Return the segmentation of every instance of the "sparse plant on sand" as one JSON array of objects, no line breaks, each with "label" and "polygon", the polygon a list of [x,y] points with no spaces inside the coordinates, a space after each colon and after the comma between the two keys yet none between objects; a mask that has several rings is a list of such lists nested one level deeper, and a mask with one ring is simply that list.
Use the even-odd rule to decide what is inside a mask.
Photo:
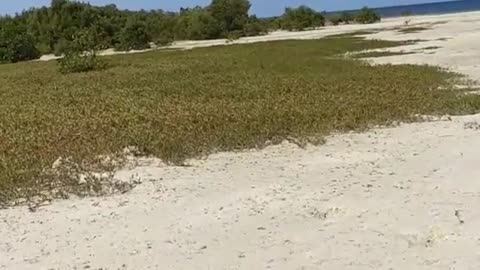
[{"label": "sparse plant on sand", "polygon": [[418,33],[422,31],[425,31],[430,29],[429,27],[419,26],[410,26],[412,27],[403,28],[399,29],[398,32],[406,34],[411,33]]}]

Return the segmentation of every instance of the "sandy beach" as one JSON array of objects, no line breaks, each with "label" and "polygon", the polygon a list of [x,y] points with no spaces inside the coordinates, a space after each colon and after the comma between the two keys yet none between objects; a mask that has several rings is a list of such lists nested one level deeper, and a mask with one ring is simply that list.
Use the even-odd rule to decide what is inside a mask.
[{"label": "sandy beach", "polygon": [[[159,160],[152,158],[137,159],[135,165],[116,172],[115,179],[141,183],[127,194],[95,198],[60,200],[33,210],[26,207],[17,207],[0,211],[0,269],[36,270],[41,269],[198,269],[327,269],[331,270],[392,269],[480,269],[480,214],[476,208],[480,203],[480,168],[480,115],[457,117],[447,117],[424,123],[400,124],[395,127],[374,129],[364,133],[337,134],[329,137],[324,145],[302,148],[287,142],[260,150],[252,150],[236,153],[218,153],[201,160],[191,160],[183,167],[166,166]],[[276,32],[266,36],[241,39],[228,44],[290,39],[311,39],[360,30],[374,30],[379,31],[365,36],[374,39],[401,40],[423,40],[415,44],[399,47],[390,50],[416,53],[368,59],[373,64],[399,64],[404,63],[437,65],[462,74],[473,80],[480,80],[480,12],[458,14],[409,17],[409,26],[424,26],[430,29],[414,33],[398,33],[399,27],[405,27],[405,18],[388,19],[374,25],[345,25],[298,33]],[[169,47],[183,49],[226,44],[225,40],[193,42],[178,42]]]}]

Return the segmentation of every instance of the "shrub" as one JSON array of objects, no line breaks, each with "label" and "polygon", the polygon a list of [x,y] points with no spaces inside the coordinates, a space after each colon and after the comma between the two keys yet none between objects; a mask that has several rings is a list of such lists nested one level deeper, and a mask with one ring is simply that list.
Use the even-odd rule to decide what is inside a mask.
[{"label": "shrub", "polygon": [[73,73],[85,72],[94,70],[97,66],[96,54],[85,53],[83,54],[69,54],[65,55],[65,57],[58,60],[59,66],[59,70],[62,74]]},{"label": "shrub", "polygon": [[245,25],[248,21],[248,12],[251,6],[250,2],[247,0],[212,0],[210,5],[207,8],[209,12],[217,22],[221,29],[223,33],[228,33],[234,31],[242,31]]},{"label": "shrub", "polygon": [[315,27],[324,26],[325,22],[324,16],[320,13],[306,6],[301,6],[297,8],[286,8],[283,16],[282,17],[282,29],[293,31],[293,30],[302,31],[306,29]]},{"label": "shrub", "polygon": [[260,19],[262,23],[265,27],[265,29],[267,32],[271,30],[277,30],[282,28],[282,17],[272,17],[270,18],[264,18]]},{"label": "shrub", "polygon": [[0,28],[0,63],[12,63],[36,59],[40,57],[40,52],[36,48],[34,44],[33,39],[31,36],[21,29],[12,25],[13,26]]},{"label": "shrub", "polygon": [[156,39],[154,43],[158,46],[168,46],[172,44],[173,40],[173,38],[165,35],[166,36],[162,36],[157,39]]},{"label": "shrub", "polygon": [[[86,196],[85,187],[75,177],[83,171],[77,171],[69,176],[48,170],[59,157],[86,172],[100,172],[106,156],[116,158],[115,153],[122,153],[126,146],[135,146],[138,154],[158,157],[168,163],[184,164],[185,159],[205,155],[213,152],[239,150],[261,147],[287,139],[299,143],[311,141],[334,132],[359,130],[396,121],[407,122],[419,119],[414,115],[474,113],[480,109],[480,96],[466,94],[470,89],[459,90],[452,87],[452,82],[457,76],[434,67],[406,65],[383,65],[367,66],[363,63],[337,57],[351,51],[362,51],[401,45],[406,43],[353,38],[351,34],[342,38],[313,40],[268,42],[228,47],[215,47],[183,52],[155,52],[110,58],[115,68],[114,72],[96,72],[87,76],[54,76],[49,63],[27,64],[16,67],[0,66],[0,193],[0,209],[4,201],[25,196],[45,195],[44,191],[52,191],[52,195],[73,194]],[[92,186],[89,179],[87,192],[103,190],[102,184]]]},{"label": "shrub", "polygon": [[346,24],[348,24],[353,21],[354,21],[355,18],[354,17],[352,13],[346,12],[342,12],[339,17],[340,21]]},{"label": "shrub", "polygon": [[219,23],[208,11],[204,10],[196,10],[189,15],[189,23],[188,21],[189,26],[187,30],[188,39],[196,40],[213,39],[220,38],[223,31]]},{"label": "shrub", "polygon": [[57,56],[61,56],[65,54],[70,46],[71,46],[71,42],[63,38],[62,38],[55,44],[54,51],[54,55]]},{"label": "shrub", "polygon": [[123,51],[136,50],[141,50],[145,49],[150,48],[150,38],[147,33],[146,24],[134,18],[128,20],[125,26],[119,35],[119,43],[115,45],[115,49]]},{"label": "shrub", "polygon": [[255,36],[263,34],[265,34],[267,31],[265,24],[264,24],[255,16],[251,16],[248,21],[247,24],[245,24],[243,31],[245,36]]},{"label": "shrub", "polygon": [[83,30],[78,33],[70,44],[65,50],[65,56],[58,60],[59,70],[62,74],[71,73],[85,72],[89,71],[94,70],[99,67],[96,55],[96,50],[95,37],[92,31],[88,30]]},{"label": "shrub", "polygon": [[232,31],[228,33],[227,37],[228,41],[238,40],[239,39],[243,36],[243,32],[239,30],[235,31]]},{"label": "shrub", "polygon": [[359,23],[365,24],[369,24],[377,22],[381,20],[381,18],[379,14],[373,10],[368,8],[369,7],[365,7],[359,11],[356,15],[356,16],[355,20]]},{"label": "shrub", "polygon": [[330,18],[329,17],[329,21],[333,24],[331,25],[335,25],[335,26],[340,24],[342,21],[339,16],[334,16]]}]

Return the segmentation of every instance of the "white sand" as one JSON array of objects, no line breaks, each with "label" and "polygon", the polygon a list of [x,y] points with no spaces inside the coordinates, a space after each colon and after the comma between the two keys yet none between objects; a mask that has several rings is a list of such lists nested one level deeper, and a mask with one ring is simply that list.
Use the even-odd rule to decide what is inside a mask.
[{"label": "white sand", "polygon": [[[57,201],[32,213],[26,208],[21,207],[0,211],[0,269],[223,269],[458,269],[480,269],[480,214],[476,208],[480,203],[480,132],[473,123],[480,120],[480,115],[455,117],[450,121],[409,124],[393,128],[373,130],[362,134],[333,135],[324,146],[302,149],[287,143],[261,150],[211,155],[208,159],[191,161],[191,167],[166,167],[153,160],[133,169],[120,171],[115,175],[119,179],[140,179],[144,182],[128,194],[109,197]],[[423,39],[452,38],[438,43],[443,47],[431,55],[390,57],[384,61],[440,64],[478,78],[479,51],[473,40],[480,41],[480,12],[454,15],[413,18],[412,22],[448,20],[446,24],[435,25],[433,30],[404,36],[408,39],[419,37]],[[393,27],[401,22],[398,18],[376,25]],[[376,37],[397,39],[397,34],[385,31]],[[326,29],[297,35],[311,39]],[[364,26],[344,26],[350,28]]]}]

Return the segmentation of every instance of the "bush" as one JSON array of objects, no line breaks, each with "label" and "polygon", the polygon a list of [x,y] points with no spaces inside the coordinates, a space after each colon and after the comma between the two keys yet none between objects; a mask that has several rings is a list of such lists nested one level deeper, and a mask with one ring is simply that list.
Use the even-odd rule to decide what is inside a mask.
[{"label": "bush", "polygon": [[243,32],[239,30],[235,31],[232,31],[228,33],[227,38],[228,41],[238,40],[239,39],[243,36]]},{"label": "bush", "polygon": [[339,16],[334,16],[330,18],[329,17],[329,21],[333,24],[331,25],[335,25],[335,26],[340,24],[342,21]]},{"label": "bush", "polygon": [[282,29],[293,31],[293,30],[302,31],[306,29],[315,27],[324,26],[325,22],[325,19],[322,14],[306,6],[301,6],[297,8],[286,8],[283,16],[282,17]]},{"label": "bush", "polygon": [[282,21],[282,17],[272,17],[268,18],[263,18],[259,19],[264,26],[266,32],[273,30],[273,31],[281,29]]},{"label": "bush", "polygon": [[168,46],[172,44],[173,40],[173,38],[171,37],[166,36],[162,36],[155,40],[155,45],[160,46]]},{"label": "bush", "polygon": [[133,18],[128,21],[123,29],[119,35],[119,43],[115,45],[115,49],[123,51],[136,50],[141,50],[150,48],[150,38],[147,33],[146,24],[140,21],[135,18]]},{"label": "bush", "polygon": [[353,21],[354,21],[355,18],[354,18],[353,14],[352,14],[348,12],[342,12],[339,19],[340,19],[340,21],[346,24],[348,24]]},{"label": "bush", "polygon": [[245,24],[247,24],[249,18],[248,13],[251,6],[250,2],[247,0],[212,0],[210,5],[207,8],[209,12],[217,22],[218,26],[221,28],[222,32],[226,34],[233,31],[243,31]]},{"label": "bush", "polygon": [[265,24],[264,24],[255,16],[251,16],[248,21],[243,30],[245,36],[255,36],[263,34],[265,34],[267,31]]},{"label": "bush", "polygon": [[365,7],[357,13],[356,16],[355,20],[359,23],[365,24],[369,24],[377,22],[381,20],[381,18],[379,14],[373,10],[366,7]]},{"label": "bush", "polygon": [[205,10],[196,10],[189,15],[189,26],[187,32],[188,39],[194,40],[215,39],[220,38],[223,30],[216,19],[209,12]]},{"label": "bush", "polygon": [[36,49],[38,50],[40,55],[49,54],[52,52],[49,44],[47,44],[44,42],[39,42],[35,44]]},{"label": "bush", "polygon": [[54,51],[54,55],[57,56],[61,56],[65,54],[70,46],[71,46],[71,42],[63,38],[62,38],[55,44]]},{"label": "bush", "polygon": [[0,29],[0,63],[13,63],[21,61],[26,61],[40,58],[40,52],[36,48],[33,41],[33,38],[24,31],[12,25],[9,27],[5,27]]},{"label": "bush", "polygon": [[[243,36],[251,36],[266,33],[271,22],[271,29],[279,29],[278,20],[265,19],[252,21],[249,12],[251,5],[249,0],[204,0],[211,3],[205,7],[181,8],[179,12],[169,12],[161,10],[143,10],[137,11],[121,10],[113,4],[101,7],[92,5],[84,1],[62,0],[52,0],[49,6],[28,9],[14,16],[0,16],[0,31],[12,26],[23,30],[14,29],[13,33],[29,33],[32,37],[35,47],[43,54],[53,53],[58,56],[65,55],[74,34],[89,28],[96,33],[96,41],[97,49],[104,49],[113,48],[124,51],[133,50],[139,50],[149,48],[152,42],[162,45],[168,44],[173,40],[196,39],[213,39],[224,38],[237,35],[237,31],[241,31]],[[13,43],[2,37],[0,43],[2,43],[0,61],[5,62],[12,62],[14,52],[9,44]],[[37,53],[33,53],[29,58],[35,58]]]},{"label": "bush", "polygon": [[84,72],[91,71],[97,69],[99,66],[96,55],[96,50],[95,37],[94,33],[90,30],[83,30],[78,33],[70,44],[65,50],[65,56],[58,60],[59,70],[62,74]]},{"label": "bush", "polygon": [[97,66],[96,54],[84,53],[83,55],[79,54],[67,54],[65,57],[58,60],[59,66],[59,70],[62,74],[73,73],[85,72],[95,70]]}]

